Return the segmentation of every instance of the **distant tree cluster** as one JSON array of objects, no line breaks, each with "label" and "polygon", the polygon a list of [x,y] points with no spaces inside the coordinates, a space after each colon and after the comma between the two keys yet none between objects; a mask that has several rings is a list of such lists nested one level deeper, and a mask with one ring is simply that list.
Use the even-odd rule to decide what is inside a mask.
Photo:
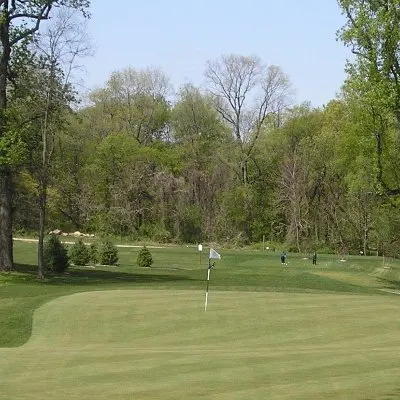
[{"label": "distant tree cluster", "polygon": [[[278,66],[263,64],[259,58],[230,54],[208,62],[205,68],[206,86],[201,88],[186,83],[175,94],[167,76],[156,68],[137,69],[130,67],[114,72],[104,86],[90,94],[90,104],[73,112],[74,91],[61,65],[71,65],[72,61],[59,63],[57,47],[42,46],[32,55],[32,46],[18,46],[8,55],[7,45],[17,45],[17,38],[2,38],[2,59],[18,71],[15,80],[5,69],[0,74],[0,89],[7,87],[7,103],[0,99],[0,112],[7,117],[0,127],[1,198],[0,213],[9,217],[1,219],[0,269],[9,269],[13,261],[9,253],[12,221],[14,231],[39,232],[42,241],[46,227],[76,230],[164,242],[191,243],[214,241],[239,246],[256,242],[285,243],[286,248],[295,251],[323,250],[327,251],[398,255],[400,250],[400,111],[399,26],[400,4],[395,0],[385,2],[350,0],[338,0],[347,21],[337,35],[354,53],[354,60],[347,65],[347,77],[339,96],[322,108],[313,108],[308,104],[294,105],[290,80]],[[88,4],[83,1],[66,3],[85,10]],[[116,257],[109,248],[107,261]],[[15,209],[12,220],[8,210]]]}]

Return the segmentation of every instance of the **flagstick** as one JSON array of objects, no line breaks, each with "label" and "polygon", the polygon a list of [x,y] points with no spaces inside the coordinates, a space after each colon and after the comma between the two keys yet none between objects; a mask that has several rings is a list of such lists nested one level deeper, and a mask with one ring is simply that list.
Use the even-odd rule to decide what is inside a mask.
[{"label": "flagstick", "polygon": [[207,270],[207,282],[205,298],[205,312],[207,311],[208,299],[209,284],[210,276],[210,259],[209,262],[209,266]]},{"label": "flagstick", "polygon": [[215,263],[212,263],[212,265],[210,259],[221,259],[221,257],[214,249],[210,248],[210,252],[208,260],[207,279],[206,293],[205,298],[205,311],[207,311],[208,297],[209,286],[210,276],[210,269],[214,267]]}]

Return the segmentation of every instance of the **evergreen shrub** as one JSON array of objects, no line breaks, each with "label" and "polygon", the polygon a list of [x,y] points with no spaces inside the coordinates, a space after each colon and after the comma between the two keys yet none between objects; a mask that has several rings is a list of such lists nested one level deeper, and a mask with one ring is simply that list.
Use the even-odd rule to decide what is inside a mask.
[{"label": "evergreen shrub", "polygon": [[44,244],[44,263],[46,269],[52,272],[58,273],[62,273],[69,268],[69,260],[67,248],[61,242],[57,235],[50,235]]},{"label": "evergreen shrub", "polygon": [[139,266],[140,267],[145,267],[147,268],[152,266],[153,260],[152,256],[150,252],[145,245],[139,252],[137,259],[137,263]]},{"label": "evergreen shrub", "polygon": [[82,239],[79,239],[78,241],[74,243],[70,249],[70,259],[74,265],[81,266],[83,266],[89,264],[91,257],[90,258],[90,253],[88,248],[84,243]]},{"label": "evergreen shrub", "polygon": [[98,252],[99,262],[103,265],[115,265],[117,264],[119,259],[118,256],[118,250],[117,248],[111,241],[107,240],[103,240],[100,244]]}]

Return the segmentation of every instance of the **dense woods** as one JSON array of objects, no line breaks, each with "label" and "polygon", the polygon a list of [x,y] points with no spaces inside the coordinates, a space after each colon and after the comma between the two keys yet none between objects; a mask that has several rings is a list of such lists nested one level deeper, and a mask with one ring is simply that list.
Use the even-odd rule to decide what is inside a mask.
[{"label": "dense woods", "polygon": [[[232,54],[208,62],[203,68],[207,83],[203,88],[188,84],[174,89],[163,71],[153,68],[139,69],[132,66],[123,66],[112,74],[102,88],[91,92],[89,104],[80,107],[76,101],[79,97],[68,80],[72,60],[64,61],[56,57],[65,51],[26,43],[11,53],[10,64],[19,69],[15,75],[7,75],[8,101],[2,108],[0,160],[4,177],[2,185],[10,185],[8,178],[12,174],[13,231],[39,234],[52,229],[124,236],[137,240],[186,243],[211,242],[240,246],[266,240],[270,246],[282,246],[291,251],[322,251],[400,255],[400,95],[398,58],[400,6],[398,1],[383,2],[338,1],[348,22],[337,35],[354,53],[353,62],[347,65],[347,78],[338,97],[321,108],[314,108],[309,104],[296,104],[292,89],[297,85],[278,66],[266,65],[258,58]],[[68,50],[77,53],[70,34],[68,30]],[[66,36],[61,29],[50,32]],[[6,1],[0,3],[4,14]],[[24,57],[35,61],[26,63]]]}]

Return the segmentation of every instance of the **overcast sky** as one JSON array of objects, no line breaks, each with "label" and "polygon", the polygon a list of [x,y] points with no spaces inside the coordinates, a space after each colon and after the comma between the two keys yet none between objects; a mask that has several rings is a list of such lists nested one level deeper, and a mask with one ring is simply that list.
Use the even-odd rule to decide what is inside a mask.
[{"label": "overcast sky", "polygon": [[217,58],[223,54],[257,55],[264,63],[279,65],[289,76],[295,90],[297,102],[309,101],[315,106],[321,106],[335,97],[345,78],[344,70],[346,58],[350,56],[349,50],[336,40],[336,30],[343,25],[344,19],[335,0],[203,0],[199,1],[185,0],[120,0],[116,1],[92,0],[91,12],[92,16],[88,24],[88,31],[94,44],[95,55],[83,61],[86,70],[84,81],[86,88],[91,89],[103,86],[112,72],[128,67],[140,68],[151,66],[160,68],[169,76],[175,89],[188,81],[198,85],[203,84],[206,61]]}]

